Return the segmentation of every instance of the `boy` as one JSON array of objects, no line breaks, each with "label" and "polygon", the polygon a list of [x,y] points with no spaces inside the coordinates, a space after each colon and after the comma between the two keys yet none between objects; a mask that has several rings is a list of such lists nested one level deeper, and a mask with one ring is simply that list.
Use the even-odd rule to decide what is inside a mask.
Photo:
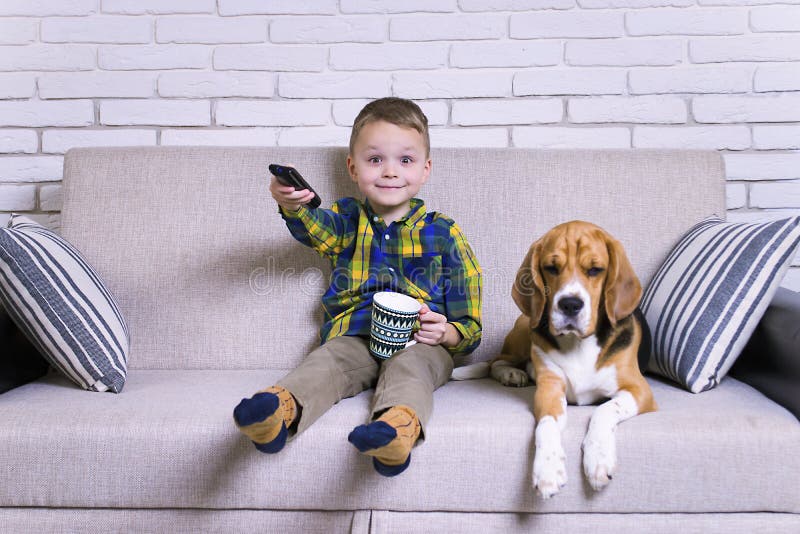
[{"label": "boy", "polygon": [[[469,353],[480,343],[480,268],[463,234],[453,221],[437,213],[426,212],[424,202],[414,197],[428,178],[431,165],[427,118],[415,103],[399,98],[383,98],[366,105],[353,124],[347,161],[348,172],[366,201],[344,197],[329,210],[304,206],[315,196],[312,192],[282,185],[273,177],[269,188],[293,237],[332,261],[331,285],[322,298],[325,314],[321,333],[322,345],[310,353],[300,366],[271,387],[245,399],[233,410],[236,424],[261,452],[280,452],[289,436],[303,431],[336,402],[375,386],[370,424],[357,426],[347,438],[360,452],[373,457],[374,468],[385,477],[402,473],[409,466],[411,450],[422,434],[432,411],[433,391],[448,380],[453,367],[452,355]],[[384,289],[404,293],[422,302],[415,344],[397,352],[388,360],[377,360],[368,350],[372,295]]]}]

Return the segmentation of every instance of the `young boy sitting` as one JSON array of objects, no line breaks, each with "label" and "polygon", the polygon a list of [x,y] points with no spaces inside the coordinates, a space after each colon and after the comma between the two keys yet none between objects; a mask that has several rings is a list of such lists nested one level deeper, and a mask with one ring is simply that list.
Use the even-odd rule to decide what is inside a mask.
[{"label": "young boy sitting", "polygon": [[[409,465],[412,446],[422,437],[433,408],[433,391],[448,381],[453,367],[452,356],[472,352],[481,339],[481,270],[466,239],[454,221],[436,212],[427,212],[423,201],[415,198],[431,171],[430,148],[427,119],[415,102],[392,97],[372,101],[358,114],[352,129],[347,164],[350,175],[366,201],[346,197],[334,203],[331,210],[307,208],[315,193],[282,185],[273,177],[269,188],[293,237],[329,259],[332,266],[331,285],[322,298],[325,319],[321,331],[322,345],[275,385],[241,401],[234,411],[235,424],[264,453],[280,452],[288,438],[302,432],[338,401],[375,386],[370,424],[357,426],[347,438],[359,451],[373,457],[373,465],[381,475],[392,476],[402,473]],[[371,355],[368,348],[373,294],[387,290],[403,293],[420,301],[419,330],[413,335],[416,342],[383,361]]]}]

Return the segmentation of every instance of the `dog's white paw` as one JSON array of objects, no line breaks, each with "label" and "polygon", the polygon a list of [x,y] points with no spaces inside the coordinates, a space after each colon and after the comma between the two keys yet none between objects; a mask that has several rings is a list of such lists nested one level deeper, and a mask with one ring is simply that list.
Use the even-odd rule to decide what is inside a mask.
[{"label": "dog's white paw", "polygon": [[562,487],[567,483],[566,466],[566,459],[564,451],[560,443],[551,446],[537,447],[534,460],[533,471],[533,484],[538,492],[544,499],[548,499],[559,492]]},{"label": "dog's white paw", "polygon": [[614,435],[611,431],[607,433],[591,433],[587,434],[582,444],[583,454],[583,465],[586,478],[594,490],[598,491],[606,487],[612,479],[617,467],[616,447]]},{"label": "dog's white paw", "polygon": [[528,386],[529,380],[529,376],[527,372],[521,369],[505,365],[501,366],[493,366],[491,370],[491,374],[493,378],[505,386],[520,387]]}]

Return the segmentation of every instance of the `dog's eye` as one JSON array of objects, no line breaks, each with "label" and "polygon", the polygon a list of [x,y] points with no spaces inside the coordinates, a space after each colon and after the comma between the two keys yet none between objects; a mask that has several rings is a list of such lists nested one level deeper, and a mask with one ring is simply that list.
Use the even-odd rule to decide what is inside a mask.
[{"label": "dog's eye", "polygon": [[553,265],[549,265],[544,267],[544,271],[550,274],[556,275],[558,274],[558,270],[557,266]]},{"label": "dog's eye", "polygon": [[594,277],[598,275],[603,272],[604,269],[603,269],[599,267],[591,267],[587,272],[588,276],[590,277]]}]

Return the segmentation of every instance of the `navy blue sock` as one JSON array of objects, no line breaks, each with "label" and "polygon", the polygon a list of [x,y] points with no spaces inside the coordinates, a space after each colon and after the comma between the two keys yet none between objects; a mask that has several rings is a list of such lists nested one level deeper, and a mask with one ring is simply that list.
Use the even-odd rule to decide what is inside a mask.
[{"label": "navy blue sock", "polygon": [[236,423],[244,433],[250,437],[254,445],[259,451],[272,454],[280,451],[285,446],[288,436],[288,431],[284,422],[281,420],[281,427],[276,437],[270,441],[266,442],[259,442],[252,439],[252,437],[243,427],[263,422],[268,418],[274,415],[280,406],[280,400],[277,395],[267,392],[261,392],[248,399],[243,399],[235,409],[233,414]]},{"label": "navy blue sock", "polygon": [[382,447],[388,444],[397,437],[397,430],[383,421],[377,421],[367,425],[361,425],[355,428],[348,436],[348,440],[362,453]]},{"label": "navy blue sock", "polygon": [[242,399],[234,410],[234,418],[237,425],[241,427],[264,421],[269,417],[274,414],[280,405],[280,399],[273,393],[264,392],[259,393],[248,399]]},{"label": "navy blue sock", "polygon": [[403,464],[395,466],[389,466],[381,462],[376,458],[373,457],[373,465],[376,471],[380,474],[387,477],[392,477],[400,474],[406,470],[410,464],[411,458],[411,453]]},{"label": "navy blue sock", "polygon": [[[359,451],[363,453],[381,448],[387,445],[397,437],[397,433],[396,429],[383,421],[376,421],[368,425],[361,425],[357,427],[349,434],[348,439]],[[373,457],[373,466],[378,473],[384,476],[389,477],[398,475],[406,470],[410,464],[411,457],[410,453],[405,462],[399,465],[386,465],[375,457]]]},{"label": "navy blue sock", "polygon": [[282,422],[280,433],[271,441],[264,444],[253,441],[255,448],[261,452],[271,454],[277,453],[284,448],[288,437],[288,431],[286,426]]}]

